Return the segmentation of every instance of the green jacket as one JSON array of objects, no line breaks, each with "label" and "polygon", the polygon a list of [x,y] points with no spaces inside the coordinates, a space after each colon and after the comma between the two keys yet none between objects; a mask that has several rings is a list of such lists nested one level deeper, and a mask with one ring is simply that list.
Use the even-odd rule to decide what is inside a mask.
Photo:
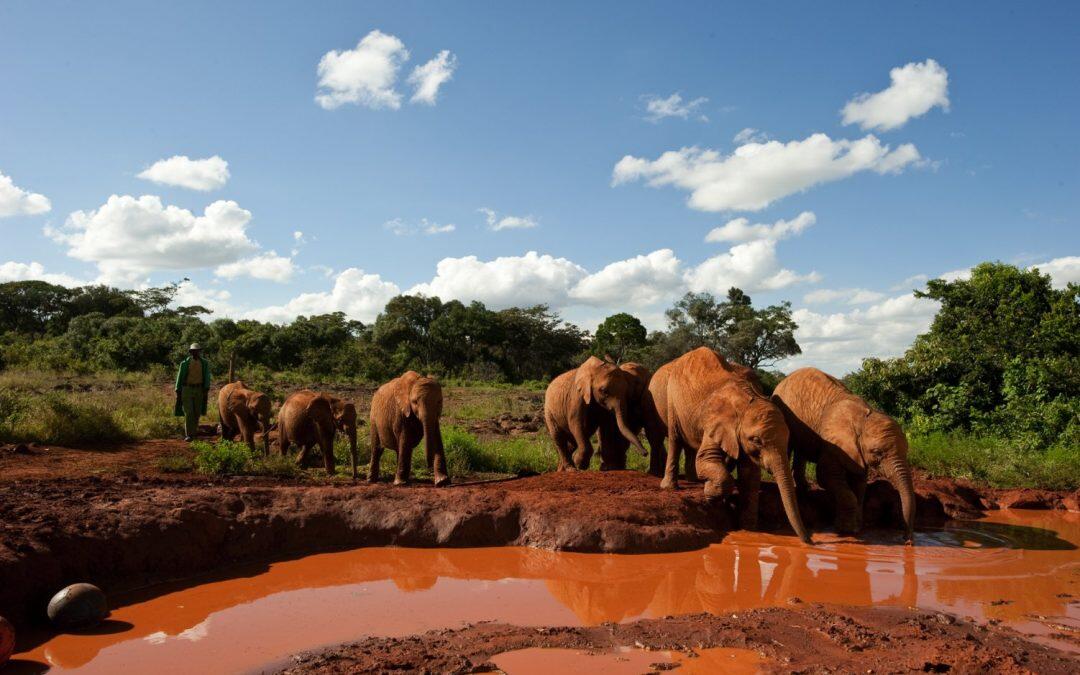
[{"label": "green jacket", "polygon": [[[202,384],[203,394],[200,412],[200,416],[207,414],[207,399],[211,381],[211,375],[208,362],[206,358],[200,356],[200,360],[202,367]],[[182,361],[179,367],[175,385],[175,391],[179,394],[185,384],[187,378],[191,357],[189,356]],[[181,399],[178,395],[176,401],[174,408],[174,415],[179,417],[184,415]]]}]

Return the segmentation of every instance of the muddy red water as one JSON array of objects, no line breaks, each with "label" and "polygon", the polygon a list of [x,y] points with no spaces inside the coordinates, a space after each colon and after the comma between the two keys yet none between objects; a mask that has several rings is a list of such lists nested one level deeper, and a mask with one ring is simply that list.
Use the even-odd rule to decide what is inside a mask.
[{"label": "muddy red water", "polygon": [[998,620],[1064,649],[1078,649],[1065,635],[1080,630],[1080,513],[1002,511],[985,520],[920,531],[914,547],[901,546],[891,531],[863,542],[817,534],[815,547],[804,547],[791,537],[742,532],[731,533],[722,544],[689,553],[628,555],[562,553],[524,548],[442,549],[368,548],[230,570],[227,578],[193,580],[183,585],[159,586],[135,595],[114,597],[112,619],[93,634],[52,636],[23,633],[13,672],[51,665],[55,672],[231,673],[254,670],[298,652],[367,636],[399,636],[486,620],[529,626],[585,625],[700,612],[717,614],[770,605],[785,605],[795,596],[803,601],[937,609],[982,621]]}]

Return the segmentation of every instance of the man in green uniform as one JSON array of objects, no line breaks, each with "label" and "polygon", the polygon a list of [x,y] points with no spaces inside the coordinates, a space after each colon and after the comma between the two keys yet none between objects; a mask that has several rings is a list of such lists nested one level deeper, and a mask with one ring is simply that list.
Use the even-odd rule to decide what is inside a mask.
[{"label": "man in green uniform", "polygon": [[192,343],[189,349],[189,357],[183,360],[180,365],[175,385],[176,399],[173,415],[185,417],[185,441],[191,441],[198,431],[199,418],[207,413],[207,401],[211,378],[208,361],[201,356],[201,346],[197,343]]}]

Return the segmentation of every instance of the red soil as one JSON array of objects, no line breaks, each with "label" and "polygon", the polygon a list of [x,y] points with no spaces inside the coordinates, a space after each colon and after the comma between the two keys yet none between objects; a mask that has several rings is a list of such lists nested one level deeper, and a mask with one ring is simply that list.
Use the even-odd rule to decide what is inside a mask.
[{"label": "red soil", "polygon": [[427,672],[468,673],[496,671],[490,660],[496,654],[530,647],[571,648],[604,652],[626,646],[683,653],[689,656],[704,648],[723,647],[750,649],[764,656],[763,672],[911,672],[1076,673],[1077,661],[1069,655],[1024,641],[1011,631],[974,625],[947,615],[896,609],[877,609],[814,605],[809,607],[756,609],[723,617],[705,614],[644,620],[628,624],[607,624],[595,627],[529,628],[496,624],[477,624],[458,630],[441,630],[404,638],[372,638],[319,653],[294,657],[292,664],[282,664],[289,675],[304,673]]}]

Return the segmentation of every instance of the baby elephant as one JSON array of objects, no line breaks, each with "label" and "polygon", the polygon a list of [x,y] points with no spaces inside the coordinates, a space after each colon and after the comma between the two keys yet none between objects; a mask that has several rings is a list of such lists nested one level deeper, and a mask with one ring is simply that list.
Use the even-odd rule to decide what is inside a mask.
[{"label": "baby elephant", "polygon": [[334,423],[337,430],[344,433],[349,442],[352,476],[355,480],[358,476],[357,432],[358,418],[355,404],[337,397],[329,396],[334,419]]},{"label": "baby elephant", "polygon": [[427,463],[432,472],[435,486],[440,487],[450,483],[439,422],[442,410],[443,398],[441,387],[434,379],[410,371],[381,386],[375,393],[371,401],[370,430],[371,460],[368,481],[377,482],[379,478],[379,465],[383,448],[388,447],[397,451],[398,462],[394,485],[403,485],[409,481],[413,448],[424,437]]},{"label": "baby elephant", "polygon": [[238,433],[251,450],[255,452],[255,435],[257,430],[262,432],[263,455],[269,455],[269,442],[268,433],[270,429],[271,405],[269,397],[262,393],[249,389],[240,381],[227,384],[220,389],[218,398],[219,416],[221,427],[221,436],[223,440],[233,440]]},{"label": "baby elephant", "polygon": [[283,404],[278,414],[278,429],[281,454],[286,455],[291,444],[295,443],[302,449],[297,460],[302,465],[307,454],[316,444],[320,448],[328,476],[335,474],[335,463],[333,449],[335,430],[335,421],[333,407],[330,397],[308,390],[303,390],[290,395]]},{"label": "baby elephant", "polygon": [[790,445],[795,458],[795,480],[800,489],[806,490],[805,464],[809,460],[817,463],[817,481],[836,501],[838,531],[848,533],[857,531],[861,526],[867,472],[871,467],[880,470],[899,492],[907,542],[912,541],[915,512],[915,498],[910,467],[907,460],[908,444],[901,426],[889,416],[868,406],[863,399],[850,392],[839,380],[815,368],[804,368],[795,371],[779,383],[772,397],[783,412],[790,431]]}]

